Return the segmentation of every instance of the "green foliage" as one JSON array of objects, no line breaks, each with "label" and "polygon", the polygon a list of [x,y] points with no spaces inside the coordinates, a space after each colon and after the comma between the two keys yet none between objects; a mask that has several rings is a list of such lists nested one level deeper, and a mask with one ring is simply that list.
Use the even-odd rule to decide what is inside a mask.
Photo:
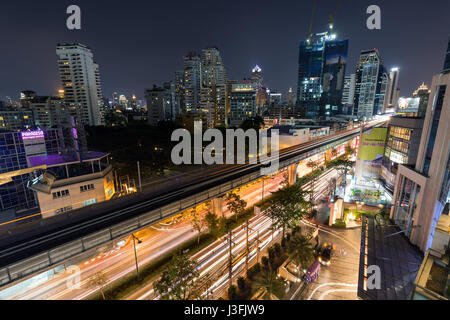
[{"label": "green foliage", "polygon": [[266,211],[266,215],[272,219],[272,229],[283,229],[283,238],[284,236],[284,232],[286,228],[290,228],[300,221],[310,207],[310,203],[303,198],[307,194],[302,188],[300,184],[295,184],[291,186],[286,186],[279,190],[273,193],[272,204]]},{"label": "green foliage", "polygon": [[227,293],[228,295],[228,299],[231,300],[238,300],[237,289],[235,285],[231,285],[228,289]]},{"label": "green foliage", "polygon": [[211,212],[209,212],[204,216],[205,223],[208,229],[208,232],[217,239],[221,234],[219,224],[219,220],[215,214]]},{"label": "green foliage", "polygon": [[199,279],[198,263],[189,259],[186,255],[180,255],[178,254],[174,256],[169,264],[163,272],[161,277],[154,285],[154,290],[161,295],[161,299],[166,300],[185,300],[194,299],[199,297],[197,290],[200,283]]},{"label": "green foliage", "polygon": [[336,219],[335,224],[334,222],[333,227],[340,228],[346,228],[346,222],[340,219]]},{"label": "green foliage", "polygon": [[288,251],[287,249],[289,255],[299,266],[306,267],[311,263],[314,257],[314,251],[309,241],[306,237],[302,236],[294,235],[288,246]]},{"label": "green foliage", "polygon": [[244,120],[240,126],[243,130],[254,129],[257,131],[259,131],[263,126],[264,128],[264,119],[260,116],[256,116]]},{"label": "green foliage", "polygon": [[273,295],[281,299],[285,296],[285,284],[283,279],[277,277],[277,272],[269,269],[266,269],[256,276],[253,286],[254,294],[261,289],[265,291],[263,298],[266,300],[271,300]]},{"label": "green foliage", "polygon": [[245,211],[247,204],[247,202],[241,198],[239,194],[232,192],[231,192],[226,195],[227,207],[231,212],[235,214],[236,219]]},{"label": "green foliage", "polygon": [[255,276],[261,271],[261,265],[260,263],[256,263],[254,266],[248,269],[246,275],[249,280],[253,281]]}]

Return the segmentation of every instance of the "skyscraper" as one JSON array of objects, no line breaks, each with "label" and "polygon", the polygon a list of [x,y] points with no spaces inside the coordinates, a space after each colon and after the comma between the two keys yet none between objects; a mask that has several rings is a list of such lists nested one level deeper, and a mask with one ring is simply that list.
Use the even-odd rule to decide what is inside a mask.
[{"label": "skyscraper", "polygon": [[328,32],[319,33],[300,43],[299,54],[298,82],[297,91],[297,104],[307,108],[306,116],[315,117],[326,115],[325,106],[326,104],[340,107],[341,103],[348,49],[348,40],[337,40],[335,34],[331,34]]},{"label": "skyscraper", "polygon": [[370,50],[361,51],[360,59],[356,71],[356,79],[355,102],[353,111],[353,115],[359,118],[370,118],[383,112],[384,108],[386,92],[389,77],[383,64],[379,53],[377,49]]},{"label": "skyscraper", "polygon": [[202,50],[201,59],[201,65],[202,77],[200,102],[202,111],[208,114],[207,118],[208,120],[208,127],[213,127],[226,124],[227,121],[225,105],[226,73],[219,50],[215,47],[209,47]]},{"label": "skyscraper", "polygon": [[57,45],[56,52],[59,57],[58,61],[58,65],[61,81],[63,85],[65,103],[69,105],[73,110],[77,109],[81,109],[81,123],[88,125],[102,125],[101,109],[102,103],[102,93],[100,81],[99,68],[98,64],[94,62],[93,53],[87,46],[77,43],[61,43]]},{"label": "skyscraper", "polygon": [[[354,99],[356,82],[356,77],[355,73],[345,77],[342,97],[342,101],[343,108],[350,108],[352,107],[354,103]],[[348,114],[348,109],[347,112],[343,112],[347,114]]]},{"label": "skyscraper", "polygon": [[449,41],[446,55],[444,65],[443,72],[446,73],[450,72],[450,38]]},{"label": "skyscraper", "polygon": [[190,53],[184,57],[184,96],[185,112],[198,112],[200,107],[200,100],[201,78],[201,59],[196,53]]},{"label": "skyscraper", "polygon": [[398,101],[399,97],[399,90],[398,86],[399,76],[399,68],[392,68],[390,73],[389,74],[389,80],[386,92],[386,98],[385,109],[390,108],[390,109],[395,107]]}]

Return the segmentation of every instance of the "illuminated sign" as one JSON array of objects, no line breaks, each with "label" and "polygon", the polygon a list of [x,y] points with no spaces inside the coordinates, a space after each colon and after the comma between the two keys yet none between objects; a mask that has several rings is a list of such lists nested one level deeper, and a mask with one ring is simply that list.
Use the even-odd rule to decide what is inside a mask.
[{"label": "illuminated sign", "polygon": [[44,132],[41,130],[38,130],[34,131],[25,131],[21,132],[22,141],[23,140],[27,140],[31,139],[44,138]]},{"label": "illuminated sign", "polygon": [[419,111],[420,98],[408,98],[400,97],[398,101],[397,109],[397,113],[415,113]]},{"label": "illuminated sign", "polygon": [[377,160],[384,155],[385,144],[387,133],[387,128],[374,128],[363,133],[358,154],[358,160],[372,161]]}]

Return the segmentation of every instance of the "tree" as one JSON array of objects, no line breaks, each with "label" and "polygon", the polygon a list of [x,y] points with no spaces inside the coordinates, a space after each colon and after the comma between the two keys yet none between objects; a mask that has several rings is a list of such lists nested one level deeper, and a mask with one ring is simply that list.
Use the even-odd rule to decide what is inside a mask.
[{"label": "tree", "polygon": [[100,287],[100,290],[103,300],[107,300],[106,299],[104,292],[104,286],[105,286],[107,282],[107,278],[105,274],[101,271],[98,271],[89,278],[88,282],[88,286],[91,287],[95,288]]},{"label": "tree", "polygon": [[282,229],[282,236],[284,237],[286,228],[293,227],[303,216],[311,206],[309,202],[304,199],[306,193],[302,188],[300,184],[297,183],[291,186],[287,186],[273,193],[273,198],[271,205],[267,210],[266,213],[272,220],[272,229]]},{"label": "tree", "polygon": [[254,129],[257,131],[259,131],[265,125],[264,120],[261,116],[256,116],[244,120],[240,126],[243,130]]},{"label": "tree", "polygon": [[336,148],[332,148],[331,153],[332,158],[333,158],[337,157],[338,153],[337,149]]},{"label": "tree", "polygon": [[244,212],[247,205],[247,202],[240,197],[237,193],[231,192],[227,194],[226,199],[227,203],[227,207],[231,212],[235,214],[236,221],[237,221],[238,215],[242,214]]},{"label": "tree", "polygon": [[191,222],[191,224],[194,230],[197,231],[198,235],[197,236],[197,243],[199,244],[201,233],[202,229],[206,226],[206,222],[205,220],[200,218],[200,214],[194,209],[192,213],[193,215]]},{"label": "tree", "polygon": [[314,258],[314,251],[309,241],[305,236],[300,236],[296,235],[292,237],[292,238],[290,243],[288,247],[288,253],[291,259],[295,261],[299,266],[303,267],[307,267],[311,263]]},{"label": "tree", "polygon": [[345,155],[348,157],[352,156],[354,154],[355,150],[356,149],[352,148],[350,144],[347,144],[345,147]]},{"label": "tree", "polygon": [[206,227],[207,226],[209,234],[213,235],[217,239],[220,235],[219,219],[217,217],[214,213],[210,212],[209,212],[205,215],[204,219]]},{"label": "tree", "polygon": [[354,162],[350,161],[347,159],[338,159],[340,160],[336,160],[335,165],[336,170],[342,175],[344,175],[344,187],[346,184],[346,177],[349,171],[353,168]]},{"label": "tree", "polygon": [[119,127],[128,125],[127,124],[127,118],[119,111],[111,111],[104,115],[104,117],[105,125],[108,126],[119,126]]},{"label": "tree", "polygon": [[314,175],[314,171],[316,171],[319,167],[320,163],[319,162],[310,160],[306,165],[308,168],[312,169],[313,178],[312,178],[311,182],[311,186],[310,201],[312,202],[314,198],[314,187],[316,178]]},{"label": "tree", "polygon": [[253,285],[254,293],[262,289],[264,290],[264,294],[263,298],[266,300],[272,300],[273,296],[279,298],[283,298],[285,295],[285,284],[282,278],[277,278],[277,272],[269,269],[263,269],[261,273],[255,277],[255,280]]},{"label": "tree", "polygon": [[162,300],[187,300],[200,298],[201,293],[199,289],[202,285],[202,278],[199,279],[198,263],[189,259],[189,257],[185,255],[176,254],[163,272],[161,277],[154,285],[154,290],[160,294]]}]

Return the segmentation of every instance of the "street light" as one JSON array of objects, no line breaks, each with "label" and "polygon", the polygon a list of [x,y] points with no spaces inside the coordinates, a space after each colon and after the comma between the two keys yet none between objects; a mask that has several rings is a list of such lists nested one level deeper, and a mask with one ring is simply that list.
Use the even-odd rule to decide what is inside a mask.
[{"label": "street light", "polygon": [[137,258],[136,247],[135,240],[137,240],[139,245],[141,243],[143,242],[139,239],[132,233],[131,235],[133,239],[134,253],[135,257],[136,271],[137,275],[137,279],[139,280],[139,276],[138,263]]}]

